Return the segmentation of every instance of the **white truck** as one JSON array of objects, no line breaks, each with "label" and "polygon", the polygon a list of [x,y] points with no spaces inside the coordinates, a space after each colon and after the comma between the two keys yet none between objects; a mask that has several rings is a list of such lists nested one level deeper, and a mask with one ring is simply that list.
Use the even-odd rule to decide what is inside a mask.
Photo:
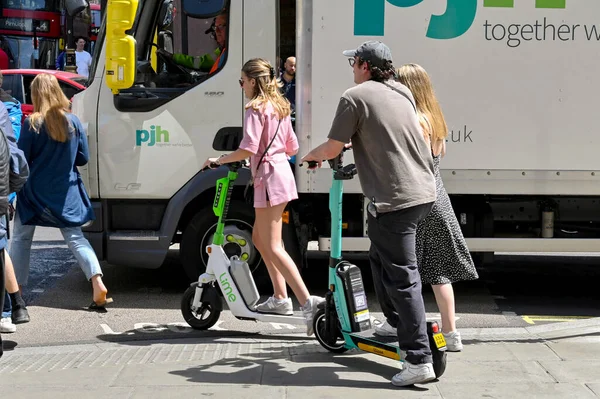
[{"label": "white truck", "polygon": [[[245,100],[238,83],[242,64],[252,57],[263,57],[274,63],[291,55],[297,56],[296,99],[296,131],[300,144],[300,156],[325,140],[341,93],[353,84],[352,72],[341,52],[372,38],[389,44],[396,64],[419,63],[430,73],[449,126],[447,155],[442,161],[444,181],[472,253],[517,252],[600,252],[600,135],[594,118],[600,84],[595,67],[599,56],[600,26],[596,26],[600,5],[596,0],[209,0],[110,0],[98,41],[88,88],[73,99],[73,110],[87,127],[91,155],[89,165],[81,170],[98,218],[84,230],[100,258],[117,265],[157,269],[162,264],[171,245],[179,243],[183,266],[192,280],[203,270],[206,260],[204,249],[211,236],[216,222],[211,210],[215,181],[224,171],[198,172],[207,157],[234,150],[240,141]],[[304,265],[307,252],[329,250],[328,192],[332,178],[328,168],[312,171],[295,166],[299,199],[289,206],[284,216],[285,245]],[[235,190],[228,224],[226,252],[246,258],[254,271],[262,270],[260,256],[251,244],[253,209],[242,201],[242,191],[250,173],[242,173]],[[156,55],[156,48],[196,55],[212,51],[211,22],[223,9],[227,10],[225,63],[214,73],[189,69]],[[345,185],[343,250],[359,252],[368,250],[365,202],[356,178]],[[173,4],[178,12],[173,21]]]}]

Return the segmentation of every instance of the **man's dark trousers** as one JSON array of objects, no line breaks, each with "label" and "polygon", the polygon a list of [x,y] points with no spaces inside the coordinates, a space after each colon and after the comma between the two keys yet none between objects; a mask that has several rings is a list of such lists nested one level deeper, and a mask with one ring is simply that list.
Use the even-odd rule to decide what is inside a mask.
[{"label": "man's dark trousers", "polygon": [[368,221],[368,234],[371,244],[369,255],[376,295],[389,324],[397,328],[399,344],[399,348],[406,353],[406,361],[413,364],[432,363],[432,359],[426,327],[426,314],[421,289],[421,278],[418,270],[415,247],[416,229],[419,222],[427,216],[432,207],[433,202],[396,211],[384,213],[378,213],[376,218],[369,212]]}]

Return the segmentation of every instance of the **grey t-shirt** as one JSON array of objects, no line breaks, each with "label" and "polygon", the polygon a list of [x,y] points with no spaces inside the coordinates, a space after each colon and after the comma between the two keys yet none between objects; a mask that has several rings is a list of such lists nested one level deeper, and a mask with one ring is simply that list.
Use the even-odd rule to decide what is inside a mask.
[{"label": "grey t-shirt", "polygon": [[406,94],[411,100],[383,84],[375,81],[368,81],[347,90],[341,97],[328,138],[347,143],[351,140],[357,169],[364,195],[371,200],[378,213],[389,212],[436,201],[436,191],[433,162],[431,151],[423,135],[416,112],[411,103],[414,99],[411,92],[402,84],[392,81],[386,82]]}]

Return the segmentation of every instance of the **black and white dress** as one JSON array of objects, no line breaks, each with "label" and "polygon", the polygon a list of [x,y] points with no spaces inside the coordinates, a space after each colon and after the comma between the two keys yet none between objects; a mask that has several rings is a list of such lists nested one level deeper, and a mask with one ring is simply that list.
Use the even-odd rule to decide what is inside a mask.
[{"label": "black and white dress", "polygon": [[442,181],[439,167],[441,155],[433,156],[437,198],[430,213],[417,227],[416,242],[416,251],[419,270],[423,284],[444,284],[477,279],[478,275],[450,201]]}]

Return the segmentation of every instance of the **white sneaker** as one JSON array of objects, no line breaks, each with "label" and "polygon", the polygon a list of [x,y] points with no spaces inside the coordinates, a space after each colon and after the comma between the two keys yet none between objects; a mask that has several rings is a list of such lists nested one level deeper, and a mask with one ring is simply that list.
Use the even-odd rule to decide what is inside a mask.
[{"label": "white sneaker", "polygon": [[272,296],[262,303],[257,305],[256,310],[261,313],[268,313],[273,314],[284,315],[288,316],[293,315],[293,307],[291,298],[277,299]]},{"label": "white sneaker", "polygon": [[387,320],[382,324],[377,324],[374,329],[374,334],[378,336],[385,337],[397,337],[397,329],[393,327],[389,324]]},{"label": "white sneaker", "polygon": [[394,376],[391,381],[394,386],[400,386],[398,387],[409,386],[418,383],[422,383],[434,380],[436,378],[432,363],[420,364],[413,364],[405,361],[403,365],[402,371]]},{"label": "white sneaker", "polygon": [[447,334],[443,333],[444,339],[445,337],[446,343],[447,351],[452,352],[458,352],[462,351],[463,347],[463,346],[460,333],[458,331],[454,331]]},{"label": "white sneaker", "polygon": [[16,331],[16,325],[12,323],[11,317],[8,317],[0,319],[0,333],[15,333]]},{"label": "white sneaker", "polygon": [[318,305],[323,302],[324,302],[324,298],[314,296],[310,296],[307,300],[303,307],[301,307],[302,312],[307,324],[307,336],[314,335],[313,322],[314,317],[318,310]]}]

